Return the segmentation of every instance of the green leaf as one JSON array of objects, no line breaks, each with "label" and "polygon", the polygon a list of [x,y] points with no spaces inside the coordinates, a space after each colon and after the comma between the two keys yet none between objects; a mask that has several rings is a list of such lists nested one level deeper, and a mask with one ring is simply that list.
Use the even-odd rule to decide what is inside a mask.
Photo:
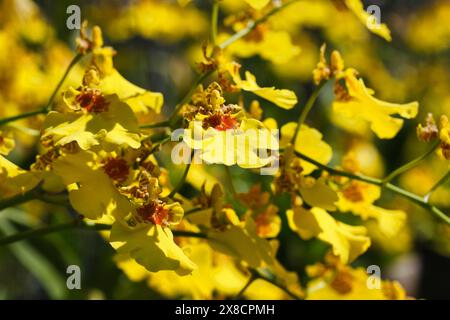
[{"label": "green leaf", "polygon": [[[67,290],[64,279],[47,259],[26,242],[23,241],[12,244],[8,247],[16,257],[23,265],[40,283],[51,299],[61,299],[65,297]],[[5,235],[11,235],[17,232],[17,231],[13,224],[6,219],[2,218],[0,220],[0,231]]]}]

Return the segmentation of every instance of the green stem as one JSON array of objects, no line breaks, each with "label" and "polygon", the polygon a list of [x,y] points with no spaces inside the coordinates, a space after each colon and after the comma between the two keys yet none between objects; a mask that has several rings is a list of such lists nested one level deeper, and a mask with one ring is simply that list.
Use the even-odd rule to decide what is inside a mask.
[{"label": "green stem", "polygon": [[199,75],[189,90],[182,99],[173,112],[169,119],[169,122],[171,126],[173,126],[176,118],[182,107],[189,102],[192,96],[197,89],[198,86],[211,74],[212,74],[213,70],[210,70],[206,72]]},{"label": "green stem", "polygon": [[83,228],[99,230],[105,230],[107,225],[90,225],[89,228],[86,224],[79,220],[75,220],[70,222],[41,228],[32,230],[29,230],[9,236],[0,239],[0,246],[10,244],[19,241],[36,238],[37,237],[53,233],[70,229],[79,228]]},{"label": "green stem", "polygon": [[141,129],[146,129],[159,128],[168,127],[170,126],[170,122],[167,120],[168,121],[157,122],[159,123],[145,124],[140,126]]},{"label": "green stem", "polygon": [[234,186],[233,179],[229,166],[225,165],[224,164],[226,175],[228,180],[228,184],[230,188],[232,194],[235,199],[239,201],[238,196],[238,194]]},{"label": "green stem", "polygon": [[434,143],[432,147],[426,152],[415,159],[409,162],[390,173],[382,182],[387,183],[391,181],[396,177],[401,174],[411,169],[419,164],[426,158],[435,151],[438,147],[440,142],[439,141]]},{"label": "green stem", "polygon": [[295,144],[295,142],[301,127],[304,123],[315,102],[319,95],[321,90],[326,83],[326,81],[322,81],[314,90],[308,100],[304,108],[300,114],[295,132],[290,143]]},{"label": "green stem", "polygon": [[207,239],[207,234],[199,232],[181,231],[173,230],[172,232],[175,238],[176,237],[185,237]]},{"label": "green stem", "polygon": [[205,208],[199,207],[195,207],[190,209],[184,212],[184,216],[189,216],[187,215],[193,214],[199,212],[203,210],[205,210]]},{"label": "green stem", "polygon": [[46,110],[44,109],[38,109],[40,110],[36,110],[9,117],[1,119],[0,120],[0,126],[2,126],[8,123],[23,119],[31,117],[37,115],[46,113]]},{"label": "green stem", "polygon": [[67,68],[66,69],[62,77],[58,83],[49,99],[48,103],[44,109],[47,113],[48,112],[52,110],[52,103],[67,77],[71,70],[78,62],[83,56],[82,54],[78,53],[78,54],[74,56],[74,57]]},{"label": "green stem", "polygon": [[32,189],[22,194],[9,198],[0,200],[0,211],[7,208],[16,206],[38,198],[39,193],[39,189]]},{"label": "green stem", "polygon": [[[91,223],[84,222],[80,220],[75,220],[70,222],[51,226],[44,227],[37,229],[29,230],[9,236],[0,239],[0,246],[6,245],[20,241],[34,238],[58,232],[72,229],[76,229],[96,231],[102,231],[111,229],[111,225],[107,224]],[[175,237],[184,237],[203,238],[207,238],[207,234],[185,231],[171,231]]]},{"label": "green stem", "polygon": [[70,71],[76,64],[80,60],[82,56],[81,54],[77,54],[72,60],[66,70],[63,76],[58,83],[56,87],[52,93],[45,107],[40,109],[24,113],[14,116],[2,119],[0,119],[0,126],[4,125],[11,122],[41,114],[45,114],[52,110],[52,105],[53,101],[68,75]]},{"label": "green stem", "polygon": [[153,145],[151,150],[150,153],[151,154],[156,153],[154,152],[159,151],[158,149],[162,147],[165,144],[171,140],[171,138],[172,137],[168,136],[157,142]]},{"label": "green stem", "polygon": [[450,179],[450,171],[448,171],[447,174],[442,177],[427,193],[424,197],[424,201],[427,202],[428,202],[431,196],[434,192],[437,189],[442,185],[449,179]]},{"label": "green stem", "polygon": [[248,204],[247,204],[240,199],[238,192],[237,192],[233,182],[233,178],[231,172],[230,167],[225,165],[225,171],[232,197],[229,199],[234,208],[236,212],[246,212],[248,208]]},{"label": "green stem", "polygon": [[213,45],[213,48],[216,44],[218,31],[218,24],[219,4],[219,0],[213,0],[212,14],[211,17],[211,41]]},{"label": "green stem", "polygon": [[51,194],[45,193],[41,188],[37,187],[22,194],[17,195],[13,197],[0,200],[0,211],[5,209],[11,207],[17,206],[33,200],[38,200],[52,204],[63,206],[67,206],[70,205],[66,194]]},{"label": "green stem", "polygon": [[294,151],[297,156],[306,161],[313,164],[321,169],[326,171],[333,175],[347,177],[351,179],[360,181],[379,186],[391,191],[392,192],[403,197],[427,210],[434,214],[438,218],[450,226],[450,217],[448,216],[438,208],[428,203],[424,199],[417,195],[407,191],[390,183],[385,183],[383,180],[365,176],[361,175],[358,175],[343,171],[332,168],[322,164],[307,156],[297,151]]},{"label": "green stem", "polygon": [[181,189],[185,182],[191,166],[192,161],[193,151],[191,151],[190,160],[188,164],[186,166],[182,176],[176,187],[172,190],[168,196],[168,198],[173,198],[180,189],[181,191]]}]

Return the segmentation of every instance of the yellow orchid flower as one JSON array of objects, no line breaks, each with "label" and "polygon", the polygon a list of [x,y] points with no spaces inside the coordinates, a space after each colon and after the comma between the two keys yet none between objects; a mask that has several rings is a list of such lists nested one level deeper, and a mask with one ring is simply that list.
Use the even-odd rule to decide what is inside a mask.
[{"label": "yellow orchid flower", "polygon": [[183,140],[190,148],[201,151],[199,155],[202,160],[209,164],[218,163],[222,163],[228,166],[236,164],[244,168],[261,168],[272,162],[273,158],[266,152],[260,150],[276,150],[278,145],[277,141],[272,135],[270,131],[266,129],[262,123],[253,119],[243,119],[240,123],[238,129],[218,130],[211,127],[205,130],[200,122],[196,121],[191,122],[189,128],[184,130]]},{"label": "yellow orchid flower", "polygon": [[[80,213],[97,222],[102,222],[106,219],[112,226],[109,237],[110,244],[124,260],[132,259],[150,272],[157,272],[163,270],[174,270],[180,275],[190,274],[195,268],[195,264],[185,255],[182,249],[175,244],[170,227],[179,223],[183,217],[184,211],[180,204],[176,202],[169,204],[158,198],[161,191],[156,178],[147,178],[139,182],[139,187],[133,186],[133,178],[127,178],[133,173],[122,157],[108,158],[106,163],[94,165],[99,160],[94,158],[94,154],[87,151],[81,151],[75,154],[68,155],[59,159],[53,164],[54,172],[61,175],[69,190],[69,198],[74,208]],[[67,169],[77,167],[76,172],[68,173]],[[130,188],[122,184],[128,182]],[[93,193],[96,197],[89,199]],[[139,271],[134,276],[139,277]]]},{"label": "yellow orchid flower", "polygon": [[[213,252],[211,248],[207,243],[189,240],[186,240],[187,243],[183,246],[183,250],[188,257],[194,262],[197,267],[190,274],[180,277],[176,271],[170,270],[162,270],[155,273],[148,270],[127,254],[116,254],[114,260],[119,268],[122,270],[131,281],[138,282],[145,280],[149,287],[157,291],[167,297],[176,298],[182,297],[193,299],[209,299],[213,298],[214,287],[213,266]],[[183,221],[183,226],[191,230],[197,229]],[[111,243],[116,248],[120,247],[120,243]]]},{"label": "yellow orchid flower", "polygon": [[340,211],[345,212],[349,211],[359,216],[363,219],[366,220],[371,218],[376,220],[381,232],[388,237],[394,237],[404,225],[406,221],[406,214],[401,210],[389,210],[373,205],[376,200],[380,198],[381,194],[381,187],[358,181],[352,181],[339,192],[339,201],[336,203]]},{"label": "yellow orchid flower", "polygon": [[95,146],[103,144],[107,147],[116,146],[127,146],[136,149],[141,146],[138,122],[132,110],[115,95],[105,97],[100,92],[90,89],[84,89],[80,90],[69,89],[65,95],[65,100],[67,107],[79,111],[75,113],[68,113],[50,112],[44,124],[44,130],[43,139],[51,138],[56,146],[63,146],[71,143],[76,142],[81,149],[88,150]]},{"label": "yellow orchid flower", "polygon": [[147,113],[151,110],[157,113],[159,113],[163,104],[163,97],[161,93],[152,92],[139,87],[126,80],[114,67],[113,58],[116,53],[114,49],[110,47],[104,47],[102,31],[98,26],[94,26],[92,30],[92,40],[85,35],[87,26],[84,23],[80,33],[79,43],[80,41],[82,46],[87,47],[84,50],[92,51],[92,60],[85,73],[83,80],[83,85],[91,88],[100,90],[105,95],[117,95],[121,101],[129,105],[132,110],[137,113]]},{"label": "yellow orchid flower", "polygon": [[369,238],[365,236],[366,231],[365,227],[359,226],[351,226],[335,220],[331,215],[321,208],[314,207],[309,210],[300,207],[296,207],[287,211],[287,216],[291,229],[299,234],[304,239],[309,239],[315,237],[331,245],[334,254],[339,257],[343,264],[350,263],[369,248],[371,242]]},{"label": "yellow orchid flower", "polygon": [[246,118],[241,106],[226,103],[222,95],[222,88],[216,83],[211,83],[205,91],[201,85],[192,98],[192,103],[185,106],[184,116],[189,122],[189,126],[183,131],[183,141],[189,148],[200,151],[195,155],[194,164],[199,159],[209,163],[222,163],[228,166],[236,164],[244,168],[260,168],[270,163],[274,160],[272,155],[267,150],[278,150],[278,140],[259,120]]},{"label": "yellow orchid flower", "polygon": [[[53,172],[61,178],[68,189],[69,193],[69,199],[74,209],[84,216],[90,219],[97,219],[109,214],[115,217],[123,217],[133,210],[131,203],[117,190],[113,183],[112,177],[118,177],[119,173],[128,174],[127,168],[123,168],[120,163],[114,163],[114,168],[103,167],[96,164],[97,160],[97,156],[93,153],[88,151],[81,151],[73,154],[68,154],[56,160],[53,164]],[[112,176],[108,176],[108,171]],[[91,196],[95,193],[95,197]]]},{"label": "yellow orchid flower", "polygon": [[154,92],[144,89],[133,84],[127,80],[115,69],[112,73],[101,79],[98,88],[107,95],[110,94],[116,94],[122,102],[124,102],[129,105],[132,110],[136,113],[140,113],[145,114],[152,110],[157,113],[160,113],[164,102],[163,94],[156,92]]},{"label": "yellow orchid flower", "polygon": [[339,91],[338,99],[333,103],[333,111],[340,117],[360,119],[370,123],[371,128],[380,139],[392,139],[399,131],[403,124],[403,119],[391,117],[394,115],[399,115],[404,118],[409,119],[414,118],[418,112],[418,102],[413,102],[401,105],[382,101],[373,97],[373,91],[365,86],[363,80],[356,77],[356,71],[352,69],[347,69],[342,76],[345,81],[347,92],[342,92],[342,87]]},{"label": "yellow orchid flower", "polygon": [[114,245],[118,253],[127,257],[131,258],[151,272],[157,272],[163,270],[173,270],[179,275],[188,275],[197,267],[185,254],[181,248],[176,245],[173,239],[173,235],[170,229],[161,225],[140,223],[135,226],[131,226],[126,222],[119,220],[114,223],[111,231],[110,240]]}]

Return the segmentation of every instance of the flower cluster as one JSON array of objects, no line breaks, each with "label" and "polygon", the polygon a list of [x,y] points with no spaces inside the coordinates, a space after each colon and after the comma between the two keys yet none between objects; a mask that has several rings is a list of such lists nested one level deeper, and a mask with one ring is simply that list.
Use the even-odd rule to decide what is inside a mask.
[{"label": "flower cluster", "polygon": [[[349,38],[370,47],[368,37],[374,34],[388,41],[393,40],[386,24],[375,25],[360,0],[316,1],[214,0],[211,38],[198,50],[189,50],[200,72],[192,87],[176,106],[165,106],[163,94],[143,88],[129,81],[115,68],[114,57],[118,52],[105,44],[102,28],[83,23],[76,45],[76,55],[59,84],[54,79],[54,65],[44,74],[19,38],[44,46],[43,64],[57,55],[58,61],[67,61],[67,49],[59,49],[57,40],[50,35],[45,46],[42,33],[50,33],[50,27],[40,18],[37,7],[26,1],[32,13],[25,21],[36,23],[38,31],[33,36],[18,28],[13,18],[0,33],[0,42],[16,50],[16,64],[7,67],[0,58],[0,102],[7,101],[12,108],[0,108],[0,210],[32,200],[40,200],[51,208],[61,206],[76,217],[74,225],[97,230],[115,251],[113,261],[133,281],[143,281],[164,296],[210,299],[220,299],[241,295],[256,299],[405,299],[408,295],[398,282],[378,279],[381,285],[374,290],[367,287],[369,277],[363,268],[354,268],[351,264],[367,252],[408,237],[411,231],[407,218],[413,210],[407,201],[396,201],[401,197],[436,215],[446,223],[440,232],[448,235],[449,217],[430,200],[432,193],[446,183],[448,175],[431,185],[424,197],[412,193],[395,184],[397,176],[417,169],[420,162],[437,151],[440,163],[447,168],[450,157],[450,122],[444,114],[437,124],[431,112],[417,130],[418,139],[433,145],[430,151],[382,178],[384,168],[373,140],[397,138],[405,123],[419,114],[419,102],[395,103],[383,101],[365,82],[378,89],[385,81],[388,88],[403,86],[379,68],[376,79],[371,69],[375,63],[358,62],[359,55],[376,62],[376,57],[364,51],[333,50],[328,54],[326,45],[317,48],[300,27],[313,26],[325,30],[333,47],[339,47],[340,40]],[[207,24],[204,13],[188,1],[168,2],[148,1],[133,2],[123,10],[115,4],[105,11],[103,3],[92,9],[110,39],[124,41],[134,36],[173,43],[185,38],[206,37]],[[287,269],[280,253],[292,243],[322,249],[320,259],[301,263],[307,277],[301,286],[298,272]],[[48,86],[26,88],[17,65],[23,62],[33,64],[30,72]],[[272,75],[308,80],[307,90],[282,81],[276,86],[269,85]],[[16,151],[31,145],[33,162],[25,169],[19,166]],[[249,71],[246,62],[254,56],[270,65],[271,73]],[[320,94],[330,106],[329,112],[311,112]],[[389,88],[378,95],[390,101],[407,99]],[[173,158],[181,153],[188,158],[183,165]],[[336,126],[331,130],[324,130],[324,120],[329,120]],[[258,170],[276,168],[265,177]],[[156,12],[160,19],[153,21],[147,12]],[[180,71],[180,87],[187,87]],[[331,18],[349,22],[331,24]],[[217,14],[219,8],[223,13],[223,25]],[[10,92],[17,92],[13,100],[6,97]],[[35,112],[29,106],[45,106]],[[52,97],[46,105],[41,96]],[[391,192],[395,197],[385,197],[385,191]],[[48,93],[48,87],[54,84],[56,89]],[[338,143],[345,144],[345,148],[334,147]]]}]

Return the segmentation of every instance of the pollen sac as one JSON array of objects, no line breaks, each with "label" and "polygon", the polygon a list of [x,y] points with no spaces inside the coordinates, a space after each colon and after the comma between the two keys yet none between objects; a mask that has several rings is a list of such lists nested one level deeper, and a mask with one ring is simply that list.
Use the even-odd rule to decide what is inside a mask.
[{"label": "pollen sac", "polygon": [[225,100],[222,95],[222,87],[216,82],[212,82],[206,90],[201,86],[198,87],[197,92],[193,95],[191,104],[188,104],[185,109],[184,118],[190,121],[196,120],[202,122],[203,129],[207,130],[209,127],[220,131],[225,131],[231,129],[235,129],[239,128],[238,113],[243,109],[239,106],[234,104],[225,104]]},{"label": "pollen sac", "polygon": [[351,273],[344,270],[340,271],[338,271],[335,277],[331,283],[331,287],[340,293],[343,294],[349,293],[352,290],[353,286],[353,280],[354,282],[353,276]]},{"label": "pollen sac", "polygon": [[109,102],[104,97],[99,90],[88,88],[82,88],[81,92],[75,97],[75,101],[78,103],[81,108],[89,113],[99,113],[108,111]]},{"label": "pollen sac", "polygon": [[438,128],[434,119],[433,115],[430,113],[428,113],[426,120],[425,126],[422,126],[422,124],[419,124],[417,128],[417,135],[419,139],[423,141],[428,142],[437,138],[438,136]]},{"label": "pollen sac", "polygon": [[119,182],[123,182],[127,180],[129,173],[130,169],[128,164],[123,158],[117,157],[110,157],[105,163],[103,167],[104,172],[113,180]]},{"label": "pollen sac", "polygon": [[217,130],[221,131],[225,131],[230,129],[234,129],[238,127],[238,123],[236,119],[229,114],[222,115],[218,113],[216,113],[203,120],[203,128],[206,129],[211,127]]},{"label": "pollen sac", "polygon": [[145,222],[150,222],[156,225],[160,225],[165,226],[168,224],[169,213],[169,209],[165,208],[165,202],[155,200],[137,209],[137,213],[139,217]]}]

